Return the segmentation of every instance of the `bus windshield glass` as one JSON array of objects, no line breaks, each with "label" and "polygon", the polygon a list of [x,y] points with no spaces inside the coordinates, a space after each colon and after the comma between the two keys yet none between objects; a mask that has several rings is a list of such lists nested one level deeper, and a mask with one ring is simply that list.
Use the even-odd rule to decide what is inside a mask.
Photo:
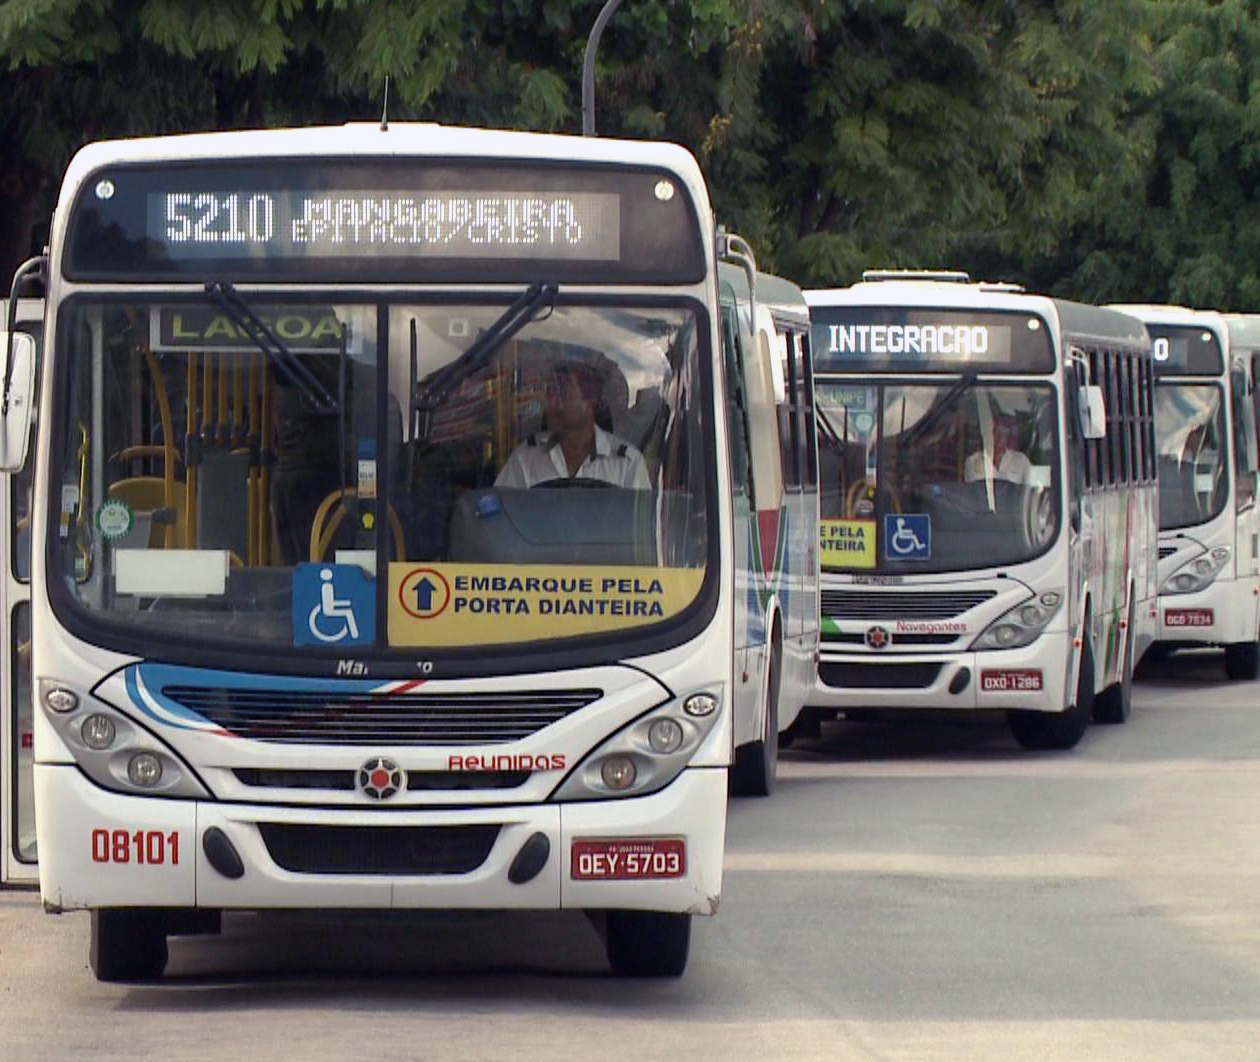
[{"label": "bus windshield glass", "polygon": [[820,381],[817,386],[821,475],[822,555],[824,567],[832,570],[910,573],[966,570],[1025,561],[1049,549],[1058,532],[1060,514],[1055,392],[1049,384],[985,383],[966,375],[957,380],[917,384]]},{"label": "bus windshield glass", "polygon": [[1158,450],[1160,530],[1190,527],[1204,523],[1220,514],[1226,503],[1228,492],[1227,452],[1223,391],[1218,384],[1165,381],[1158,382],[1155,391],[1155,422]]},{"label": "bus windshield glass", "polygon": [[[434,298],[414,303],[239,294],[284,350],[280,358],[211,299],[73,298],[59,312],[58,426],[50,497],[54,608],[107,643],[199,644],[237,655],[362,650],[413,656],[418,646],[439,651],[613,638],[669,623],[695,608],[715,564],[711,381],[702,365],[703,321],[693,304],[566,303],[553,285],[536,285],[492,302]],[[283,369],[296,360],[319,388],[297,384]],[[322,391],[336,399],[328,405],[311,399]]]}]

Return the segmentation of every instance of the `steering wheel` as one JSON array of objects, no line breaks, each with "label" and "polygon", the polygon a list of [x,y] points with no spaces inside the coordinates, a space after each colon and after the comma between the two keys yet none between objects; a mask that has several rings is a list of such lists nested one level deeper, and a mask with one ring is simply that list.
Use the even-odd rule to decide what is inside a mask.
[{"label": "steering wheel", "polygon": [[608,488],[614,485],[602,479],[579,477],[558,477],[533,484],[531,488],[562,488],[573,489]]},{"label": "steering wheel", "polygon": [[[856,503],[868,489],[875,490],[876,486],[873,480],[866,476],[855,481],[846,492],[844,511],[847,519],[856,519]],[[901,500],[897,489],[888,484],[885,489],[891,511],[899,513],[903,511]],[[874,510],[869,517],[874,519]]]}]

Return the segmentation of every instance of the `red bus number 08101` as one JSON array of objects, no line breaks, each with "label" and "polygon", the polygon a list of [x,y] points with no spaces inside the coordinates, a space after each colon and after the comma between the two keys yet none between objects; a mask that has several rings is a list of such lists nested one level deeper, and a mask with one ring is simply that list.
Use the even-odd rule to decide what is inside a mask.
[{"label": "red bus number 08101", "polygon": [[133,863],[159,865],[169,862],[173,865],[179,864],[179,836],[177,830],[165,834],[160,831],[138,831],[94,829],[92,833],[92,857],[94,862],[125,864]]}]

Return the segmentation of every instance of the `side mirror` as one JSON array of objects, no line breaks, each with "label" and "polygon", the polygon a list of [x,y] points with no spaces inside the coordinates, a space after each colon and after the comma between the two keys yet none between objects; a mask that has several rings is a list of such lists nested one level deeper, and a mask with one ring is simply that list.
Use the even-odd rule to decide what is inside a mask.
[{"label": "side mirror", "polygon": [[35,344],[32,336],[17,332],[10,334],[0,330],[0,387],[8,380],[8,391],[0,396],[0,473],[17,473],[25,464],[29,444],[33,414],[35,366]]},{"label": "side mirror", "polygon": [[1096,440],[1104,438],[1106,433],[1106,417],[1105,406],[1101,387],[1094,384],[1079,387],[1079,407],[1081,415],[1082,436],[1087,440]]}]

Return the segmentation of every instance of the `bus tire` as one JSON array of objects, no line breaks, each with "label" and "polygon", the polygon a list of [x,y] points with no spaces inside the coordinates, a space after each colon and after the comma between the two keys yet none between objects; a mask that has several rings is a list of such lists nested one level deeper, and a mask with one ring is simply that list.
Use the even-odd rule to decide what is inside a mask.
[{"label": "bus tire", "polygon": [[1094,667],[1091,647],[1086,639],[1079,670],[1075,703],[1063,712],[1057,713],[1012,710],[1007,712],[1008,727],[1020,745],[1027,750],[1067,750],[1076,746],[1087,728],[1092,716],[1094,697]]},{"label": "bus tire", "polygon": [[1241,681],[1255,679],[1260,672],[1260,643],[1255,642],[1232,643],[1225,647],[1225,668],[1227,677],[1232,680]]},{"label": "bus tire", "polygon": [[617,977],[657,978],[682,976],[689,956],[691,916],[686,914],[644,911],[611,910],[606,913],[605,932],[605,948],[611,970]]},{"label": "bus tire", "polygon": [[1133,655],[1132,639],[1133,633],[1133,615],[1131,608],[1126,633],[1126,642],[1121,677],[1119,681],[1100,692],[1095,699],[1093,710],[1093,721],[1103,724],[1123,724],[1130,718],[1132,707]]},{"label": "bus tire", "polygon": [[100,908],[91,910],[90,948],[89,952],[90,966],[98,981],[110,983],[130,983],[156,980],[164,973],[168,958],[165,917],[160,910],[129,908]]},{"label": "bus tire", "polygon": [[770,655],[766,688],[762,735],[759,739],[737,748],[731,774],[731,793],[736,796],[768,796],[773,790],[776,778],[779,738],[777,721],[781,667],[781,648],[776,624]]}]

